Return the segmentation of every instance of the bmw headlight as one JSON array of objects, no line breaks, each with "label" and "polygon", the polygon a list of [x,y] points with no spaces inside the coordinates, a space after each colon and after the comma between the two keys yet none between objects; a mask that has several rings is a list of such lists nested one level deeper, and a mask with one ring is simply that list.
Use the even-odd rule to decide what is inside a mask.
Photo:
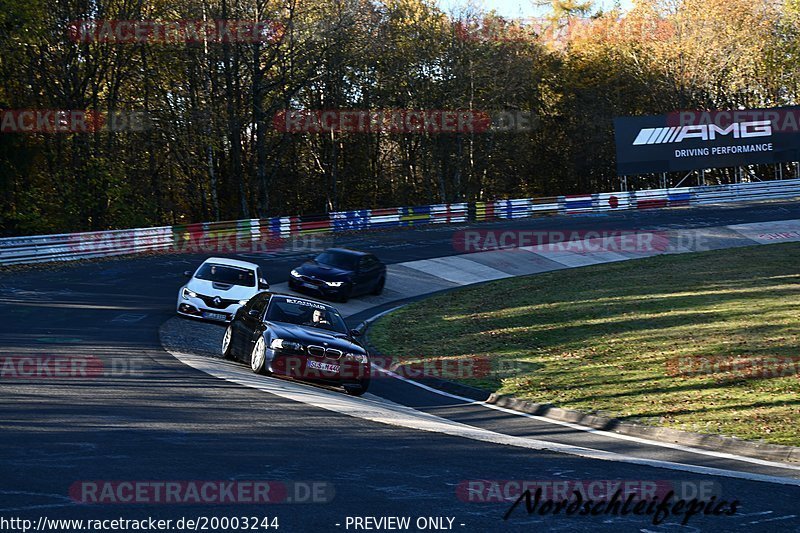
[{"label": "bmw headlight", "polygon": [[366,363],[368,360],[366,354],[354,353],[348,353],[344,355],[345,360],[353,361],[359,363]]},{"label": "bmw headlight", "polygon": [[293,269],[290,273],[292,277],[298,278],[301,277],[297,270]]},{"label": "bmw headlight", "polygon": [[194,292],[185,287],[184,287],[182,292],[182,296],[184,299],[195,298],[197,297],[197,294]]},{"label": "bmw headlight", "polygon": [[274,350],[277,349],[284,349],[296,351],[303,351],[303,345],[297,342],[289,341],[285,339],[279,338],[274,338],[270,344],[270,348]]},{"label": "bmw headlight", "polygon": [[247,304],[249,300],[245,299],[241,300],[239,300],[238,303],[239,305],[243,305],[242,306]]},{"label": "bmw headlight", "polygon": [[341,281],[336,281],[330,282],[332,281],[327,281],[325,282],[328,286],[333,287],[339,287],[345,282]]}]

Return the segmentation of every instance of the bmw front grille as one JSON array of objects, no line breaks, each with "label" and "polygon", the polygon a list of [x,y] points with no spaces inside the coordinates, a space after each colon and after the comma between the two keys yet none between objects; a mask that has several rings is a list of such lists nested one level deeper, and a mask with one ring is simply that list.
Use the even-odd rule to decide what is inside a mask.
[{"label": "bmw front grille", "polygon": [[332,348],[325,348],[321,346],[310,345],[306,347],[309,355],[316,357],[325,357],[333,359],[339,359],[344,353],[340,350]]}]

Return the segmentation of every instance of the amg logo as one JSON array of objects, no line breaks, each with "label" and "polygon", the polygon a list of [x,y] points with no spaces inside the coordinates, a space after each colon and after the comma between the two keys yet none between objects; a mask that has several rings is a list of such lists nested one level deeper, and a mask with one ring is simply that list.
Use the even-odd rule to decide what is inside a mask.
[{"label": "amg logo", "polygon": [[767,120],[733,123],[726,127],[710,124],[692,125],[657,128],[645,128],[641,130],[632,145],[641,145],[675,143],[679,143],[687,139],[699,139],[704,141],[715,140],[717,135],[722,136],[731,135],[735,138],[747,138],[771,136],[772,132],[771,121]]}]

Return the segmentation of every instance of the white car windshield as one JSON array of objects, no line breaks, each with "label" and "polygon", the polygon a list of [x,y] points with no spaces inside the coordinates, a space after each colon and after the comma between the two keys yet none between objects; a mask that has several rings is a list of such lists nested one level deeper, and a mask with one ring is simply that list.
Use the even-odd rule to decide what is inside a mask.
[{"label": "white car windshield", "polygon": [[253,270],[225,265],[221,265],[212,263],[203,264],[195,275],[195,278],[229,285],[235,285],[249,287],[256,287],[256,276]]}]

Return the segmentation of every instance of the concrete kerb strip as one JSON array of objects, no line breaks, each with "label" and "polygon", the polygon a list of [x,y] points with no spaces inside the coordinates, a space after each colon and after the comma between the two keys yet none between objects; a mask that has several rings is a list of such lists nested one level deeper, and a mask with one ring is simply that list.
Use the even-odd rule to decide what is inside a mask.
[{"label": "concrete kerb strip", "polygon": [[[800,462],[800,447],[789,446],[758,442],[746,441],[733,437],[695,433],[655,426],[647,426],[607,417],[527,401],[433,377],[421,379],[406,379],[446,393],[457,395],[468,399],[562,422],[577,424],[590,428],[667,443],[723,452],[752,458],[790,463]],[[747,240],[753,245],[800,241],[800,221],[779,221],[770,223],[746,224],[717,228],[703,228],[712,234],[714,230],[725,230],[742,236],[742,239],[717,249],[744,245]],[[379,314],[365,321],[364,339],[373,354],[382,355],[369,340],[369,326],[380,317],[399,308],[398,307]],[[590,262],[577,261],[576,267],[585,264],[599,264],[605,261]],[[476,252],[473,257],[496,252]],[[621,260],[616,257],[610,258],[609,262]],[[688,249],[676,253],[691,253]],[[770,237],[764,238],[765,233]]]},{"label": "concrete kerb strip", "polygon": [[222,380],[330,411],[379,423],[421,431],[433,432],[495,444],[570,455],[592,459],[611,461],[699,474],[795,486],[800,486],[800,479],[694,465],[635,457],[607,451],[502,434],[437,417],[405,406],[388,402],[368,394],[361,398],[354,398],[335,392],[281,380],[268,378],[247,373],[239,366],[221,366],[207,357],[167,350],[172,355],[184,364]]},{"label": "concrete kerb strip", "polygon": [[[746,471],[723,469],[644,458],[602,450],[523,437],[515,437],[449,420],[366,393],[362,398],[353,398],[325,387],[254,375],[247,366],[223,361],[217,357],[198,355],[197,344],[187,346],[181,335],[195,335],[180,328],[178,337],[174,337],[174,325],[201,325],[175,316],[161,326],[159,333],[165,350],[183,363],[215,377],[249,388],[254,388],[293,401],[371,421],[418,430],[436,432],[470,439],[531,449],[550,451],[583,457],[664,468],[679,471],[800,486],[800,478],[760,474]],[[800,467],[729,455],[726,459],[735,459],[771,467],[800,471]],[[222,327],[213,331],[211,345],[220,346]],[[651,445],[655,442],[628,436],[616,436],[616,438]],[[516,412],[500,407],[489,405],[485,407],[511,414]],[[572,424],[553,422],[576,429],[597,432]],[[720,452],[685,450],[721,457]],[[473,403],[470,399],[458,397],[459,401]],[[678,446],[654,443],[671,449]],[[518,412],[519,416],[533,416]],[[599,432],[608,437],[611,433]],[[210,333],[204,327],[202,333]]]},{"label": "concrete kerb strip", "polygon": [[[799,468],[791,463],[800,462],[800,448],[796,447],[746,441],[732,437],[694,433],[655,426],[644,426],[612,418],[527,401],[504,395],[498,395],[485,390],[434,377],[416,378],[401,377],[393,371],[379,369],[378,371],[428,390],[454,399],[507,411],[512,411],[562,424],[578,430],[594,431],[645,440],[654,446],[661,442],[663,446],[681,448],[686,452],[702,453],[703,449],[715,455],[726,454],[737,460],[768,461],[776,463],[785,463],[792,468]],[[383,355],[369,340],[368,334],[369,326],[375,319],[389,313],[385,312],[366,322],[364,341],[371,353]],[[399,374],[404,374],[402,368],[398,368]]]},{"label": "concrete kerb strip", "polygon": [[591,428],[658,441],[711,450],[760,459],[790,463],[800,462],[800,447],[746,441],[733,437],[695,433],[655,426],[646,426],[620,420],[552,406],[547,404],[540,404],[502,395],[492,393],[486,403],[525,413],[541,416],[555,420],[583,425]]}]

